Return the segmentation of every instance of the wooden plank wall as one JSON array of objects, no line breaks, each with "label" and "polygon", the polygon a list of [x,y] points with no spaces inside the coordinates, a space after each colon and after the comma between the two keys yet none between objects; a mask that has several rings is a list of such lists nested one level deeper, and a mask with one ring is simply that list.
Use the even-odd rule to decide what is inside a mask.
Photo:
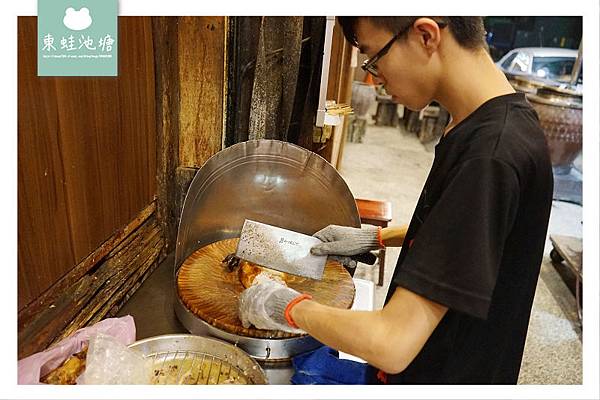
[{"label": "wooden plank wall", "polygon": [[50,287],[106,240],[119,228],[125,225],[153,201],[156,193],[156,151],[154,67],[151,22],[149,17],[119,17],[119,77],[113,78],[60,77],[37,77],[37,21],[35,17],[18,17],[19,44],[18,60],[18,306],[20,310]]},{"label": "wooden plank wall", "polygon": [[198,167],[221,148],[222,138],[226,18],[219,17],[119,17],[119,78],[37,78],[36,73],[36,18],[19,18],[19,41],[25,45],[19,53],[19,317],[18,325],[19,359],[41,350],[85,326],[114,315],[156,267],[161,257],[173,250],[181,204],[188,186]]}]

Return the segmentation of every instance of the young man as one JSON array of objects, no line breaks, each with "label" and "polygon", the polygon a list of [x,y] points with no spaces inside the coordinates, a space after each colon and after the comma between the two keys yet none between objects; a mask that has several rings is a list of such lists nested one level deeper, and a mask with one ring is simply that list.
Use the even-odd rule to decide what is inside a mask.
[{"label": "young man", "polygon": [[435,150],[435,159],[408,228],[357,228],[330,226],[314,235],[325,242],[313,249],[313,253],[347,257],[386,246],[403,245],[383,309],[371,312],[343,310],[322,305],[291,289],[273,282],[257,284],[243,292],[240,302],[240,315],[244,323],[267,329],[302,330],[331,347],[364,358],[373,368],[373,376],[386,383],[463,383],[515,384],[517,380],[544,246],[552,196],[553,180],[546,142],[535,113],[522,94],[516,93],[486,52],[482,17],[346,17],[339,19],[347,39],[369,57],[362,68],[375,76],[395,101],[415,110],[422,109],[434,100],[447,109],[453,118]]}]

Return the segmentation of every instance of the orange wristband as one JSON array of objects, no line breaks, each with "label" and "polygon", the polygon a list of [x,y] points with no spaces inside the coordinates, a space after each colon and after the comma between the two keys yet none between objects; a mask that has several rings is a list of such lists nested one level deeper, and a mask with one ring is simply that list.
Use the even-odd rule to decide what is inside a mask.
[{"label": "orange wristband", "polygon": [[295,323],[292,318],[290,312],[293,307],[297,304],[303,300],[312,299],[312,296],[309,294],[301,294],[288,303],[284,312],[284,315],[286,320],[291,327],[295,328],[299,328]]},{"label": "orange wristband", "polygon": [[382,236],[382,228],[380,227],[378,227],[377,239],[381,248],[385,248],[385,244],[383,243]]}]

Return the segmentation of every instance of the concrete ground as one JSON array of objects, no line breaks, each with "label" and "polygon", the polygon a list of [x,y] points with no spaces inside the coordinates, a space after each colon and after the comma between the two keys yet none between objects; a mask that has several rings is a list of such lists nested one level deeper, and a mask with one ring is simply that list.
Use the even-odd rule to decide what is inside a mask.
[{"label": "concrete ground", "polygon": [[[398,128],[369,126],[362,143],[346,143],[340,172],[348,184],[355,197],[391,201],[393,206],[393,224],[408,224],[433,160],[433,144],[422,145],[416,136]],[[574,296],[568,288],[549,259],[549,253],[552,247],[548,240],[545,251],[534,302],[519,380],[519,384],[582,384],[582,354],[581,327],[578,321]],[[582,237],[582,207],[569,203],[554,201],[552,209],[549,230],[549,234],[558,234]],[[375,286],[375,305],[381,307],[383,303],[400,249],[391,248],[386,252],[385,279],[383,287]],[[355,277],[377,281],[377,268],[359,264]]]}]

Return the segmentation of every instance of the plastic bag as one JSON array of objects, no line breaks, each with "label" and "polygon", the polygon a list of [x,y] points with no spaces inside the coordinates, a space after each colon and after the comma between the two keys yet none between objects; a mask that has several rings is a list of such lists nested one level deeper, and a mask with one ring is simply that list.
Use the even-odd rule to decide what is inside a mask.
[{"label": "plastic bag", "polygon": [[85,372],[77,379],[77,384],[150,384],[152,369],[152,360],[146,360],[140,352],[135,350],[130,349],[111,336],[99,333],[95,336],[90,338],[87,356]]},{"label": "plastic bag", "polygon": [[40,379],[51,371],[57,368],[70,356],[81,351],[87,343],[90,337],[100,333],[107,334],[115,338],[124,345],[129,345],[135,341],[136,332],[134,320],[132,316],[125,316],[118,318],[111,318],[103,320],[89,327],[83,328],[77,331],[71,336],[61,341],[47,350],[37,353],[18,361],[18,384],[40,384]]}]

